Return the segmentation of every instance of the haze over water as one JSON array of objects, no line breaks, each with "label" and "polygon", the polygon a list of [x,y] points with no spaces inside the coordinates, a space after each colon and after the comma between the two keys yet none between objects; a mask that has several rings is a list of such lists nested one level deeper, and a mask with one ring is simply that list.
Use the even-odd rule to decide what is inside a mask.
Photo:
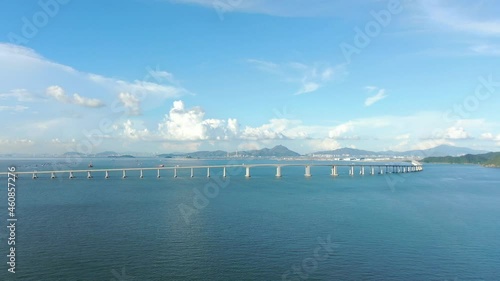
[{"label": "haze over water", "polygon": [[[6,265],[0,273],[0,280],[400,280],[499,280],[500,242],[500,170],[476,166],[444,165],[425,165],[423,172],[410,174],[347,176],[347,169],[339,169],[340,176],[332,179],[327,168],[312,168],[312,178],[304,178],[304,167],[283,167],[283,178],[276,180],[273,168],[254,168],[250,179],[244,178],[244,170],[231,171],[225,185],[215,178],[220,171],[213,169],[211,179],[206,179],[206,170],[196,170],[195,178],[189,178],[189,171],[181,171],[178,178],[172,178],[171,171],[162,171],[162,178],[156,179],[156,171],[145,172],[145,179],[138,179],[138,173],[128,172],[128,179],[121,179],[121,173],[111,173],[111,179],[105,180],[102,173],[95,173],[91,181],[82,174],[71,180],[64,174],[53,180],[42,174],[36,181],[26,174],[17,181],[17,274],[7,274]],[[221,187],[207,199],[209,204],[186,217],[180,212],[179,205],[194,207],[195,189],[203,193],[207,183],[214,183]],[[132,167],[139,165],[153,167],[160,162],[156,159],[93,160],[94,168]],[[15,163],[19,170],[33,170],[32,165],[38,163],[38,170],[42,170],[41,164],[60,160],[4,160],[0,164],[5,167]],[[224,164],[228,161],[172,161],[164,161],[165,165]],[[7,216],[6,192],[0,192],[1,217],[5,224]],[[321,260],[315,258],[315,249],[330,240],[330,251],[320,250]],[[2,247],[6,247],[5,234],[2,230]]]}]

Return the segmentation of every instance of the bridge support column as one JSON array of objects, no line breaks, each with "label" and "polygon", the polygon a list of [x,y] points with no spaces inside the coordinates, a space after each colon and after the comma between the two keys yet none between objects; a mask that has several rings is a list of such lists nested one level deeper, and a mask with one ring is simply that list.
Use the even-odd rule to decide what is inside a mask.
[{"label": "bridge support column", "polygon": [[105,179],[109,179],[109,172],[107,171],[105,171]]},{"label": "bridge support column", "polygon": [[157,178],[160,178],[161,177],[160,173],[160,169],[158,169],[157,172]]},{"label": "bridge support column", "polygon": [[72,179],[74,178],[73,172],[71,170],[69,173],[69,178]]},{"label": "bridge support column", "polygon": [[354,166],[350,166],[349,170],[349,174],[350,176],[354,176]]},{"label": "bridge support column", "polygon": [[190,177],[194,177],[194,168],[191,168],[191,172]]},{"label": "bridge support column", "polygon": [[177,170],[178,169],[174,168],[174,176],[172,177],[177,178]]},{"label": "bridge support column", "polygon": [[331,175],[332,176],[338,176],[337,170],[337,166],[332,166]]},{"label": "bridge support column", "polygon": [[311,167],[309,166],[305,166],[305,177],[309,177],[313,176],[311,174]]},{"label": "bridge support column", "polygon": [[246,172],[245,177],[250,178],[251,177],[250,172],[250,168],[248,165],[246,168]]},{"label": "bridge support column", "polygon": [[94,178],[93,177],[90,171],[88,171],[87,176],[88,179]]},{"label": "bridge support column", "polygon": [[209,179],[210,175],[210,168],[207,168],[207,176]]},{"label": "bridge support column", "polygon": [[281,166],[277,166],[276,169],[276,177],[282,177],[281,170]]},{"label": "bridge support column", "polygon": [[365,167],[363,166],[361,166],[360,173],[360,175],[364,175],[365,173]]},{"label": "bridge support column", "polygon": [[371,175],[375,175],[375,170],[374,166],[371,166]]},{"label": "bridge support column", "polygon": [[51,179],[55,179],[56,177],[55,173],[53,171],[51,174]]},{"label": "bridge support column", "polygon": [[126,170],[123,170],[122,173],[122,178],[126,179],[124,178],[128,177],[126,175]]},{"label": "bridge support column", "polygon": [[36,172],[34,172],[32,176],[33,179],[37,179],[38,177]]},{"label": "bridge support column", "polygon": [[380,165],[379,167],[380,171],[379,174],[383,174],[384,172],[383,173],[383,169]]},{"label": "bridge support column", "polygon": [[140,178],[142,179],[144,177],[143,174],[143,170],[140,170]]},{"label": "bridge support column", "polygon": [[223,167],[223,177],[226,178],[227,176],[226,167]]}]

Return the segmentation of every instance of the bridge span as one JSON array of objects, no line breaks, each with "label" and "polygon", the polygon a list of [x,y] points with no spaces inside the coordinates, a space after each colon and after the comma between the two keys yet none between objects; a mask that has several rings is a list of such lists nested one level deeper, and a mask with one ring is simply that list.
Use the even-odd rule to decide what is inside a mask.
[{"label": "bridge span", "polygon": [[76,170],[68,170],[16,171],[12,173],[1,172],[0,175],[4,175],[13,174],[17,177],[24,175],[31,175],[32,179],[36,179],[40,176],[45,175],[50,175],[50,178],[54,179],[60,176],[65,176],[71,179],[83,176],[90,179],[95,176],[99,175],[107,179],[111,177],[111,174],[117,175],[122,178],[128,178],[127,172],[139,172],[134,174],[140,178],[144,178],[144,171],[156,171],[156,177],[159,178],[167,174],[166,171],[170,171],[170,176],[174,177],[178,177],[178,171],[182,170],[186,170],[190,171],[190,177],[195,177],[195,171],[201,170],[206,177],[210,177],[213,171],[222,171],[222,177],[228,177],[227,169],[245,168],[245,177],[251,178],[251,168],[264,167],[276,168],[276,177],[282,177],[282,169],[285,167],[304,167],[304,177],[312,177],[312,167],[331,167],[330,176],[339,176],[339,167],[348,167],[348,173],[351,177],[357,174],[362,175],[368,174],[372,175],[379,174],[419,172],[423,170],[423,166],[414,160],[412,163],[404,164],[364,164],[360,163],[356,164],[285,164],[281,163],[263,164],[220,165],[179,166],[163,167],[118,168],[106,169],[96,169],[92,168]]}]

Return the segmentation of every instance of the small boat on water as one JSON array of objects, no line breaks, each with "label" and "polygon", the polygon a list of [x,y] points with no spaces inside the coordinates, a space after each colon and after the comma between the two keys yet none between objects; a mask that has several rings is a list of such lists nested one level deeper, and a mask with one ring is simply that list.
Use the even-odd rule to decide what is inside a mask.
[{"label": "small boat on water", "polygon": [[92,162],[90,162],[88,166],[90,168],[94,167],[93,166]]}]

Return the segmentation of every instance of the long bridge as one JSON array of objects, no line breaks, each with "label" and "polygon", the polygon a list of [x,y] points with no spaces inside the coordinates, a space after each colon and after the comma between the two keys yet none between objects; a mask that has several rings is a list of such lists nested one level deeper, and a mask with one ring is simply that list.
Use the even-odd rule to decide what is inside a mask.
[{"label": "long bridge", "polygon": [[378,174],[418,172],[424,170],[420,162],[412,161],[412,163],[406,164],[312,164],[251,164],[229,165],[211,165],[189,166],[155,167],[127,168],[97,169],[92,168],[76,170],[16,171],[12,173],[0,173],[0,175],[14,174],[17,178],[21,175],[31,175],[32,179],[37,179],[41,175],[49,175],[53,180],[59,176],[66,176],[70,179],[76,178],[77,174],[92,179],[94,175],[99,174],[107,179],[111,177],[111,173],[117,174],[123,178],[128,178],[127,172],[138,172],[138,178],[144,178],[144,171],[157,171],[157,179],[162,176],[162,171],[171,171],[172,177],[178,177],[178,170],[190,170],[190,177],[195,177],[195,170],[206,170],[206,176],[210,178],[212,170],[222,170],[222,177],[227,177],[227,170],[237,168],[245,168],[245,177],[251,178],[251,168],[264,167],[276,168],[276,177],[282,177],[282,167],[304,167],[304,177],[312,177],[311,167],[331,167],[331,176],[339,176],[338,168],[343,167],[348,167],[349,175],[354,176],[355,174],[364,175],[366,173],[372,175]]}]

